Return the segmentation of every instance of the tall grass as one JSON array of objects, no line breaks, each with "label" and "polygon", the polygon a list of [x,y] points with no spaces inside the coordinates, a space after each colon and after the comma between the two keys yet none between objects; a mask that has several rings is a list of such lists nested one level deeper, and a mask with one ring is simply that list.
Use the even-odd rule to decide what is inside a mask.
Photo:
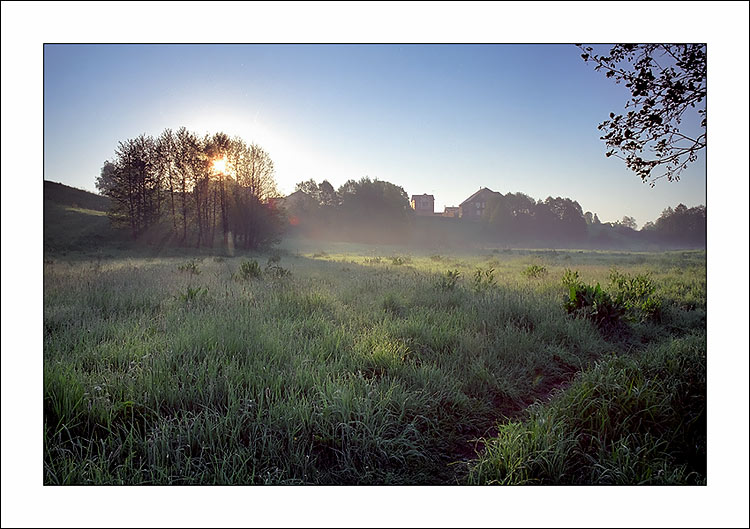
[{"label": "tall grass", "polygon": [[[676,442],[688,427],[674,422],[664,403],[697,410],[702,395],[700,363],[686,379],[681,370],[705,350],[705,263],[698,257],[672,259],[669,267],[683,272],[664,272],[663,254],[646,255],[636,263],[618,255],[514,252],[473,255],[415,255],[394,247],[342,253],[335,247],[305,255],[288,252],[273,257],[266,270],[245,263],[265,262],[267,256],[203,257],[47,256],[44,272],[44,482],[50,484],[366,484],[702,482],[706,472],[699,462],[701,450]],[[576,267],[584,279],[605,281],[612,265],[627,273],[650,271],[664,306],[661,322],[632,322],[624,336],[605,336],[588,320],[569,317],[561,305],[566,290],[559,281],[565,268]],[[602,381],[598,405],[625,410],[603,426],[584,404],[595,402],[580,395],[587,376]],[[538,260],[548,273],[528,281],[521,272]],[[625,400],[617,391],[633,382],[641,397]],[[496,452],[514,463],[511,471],[497,463]],[[700,417],[690,431],[700,448]],[[637,412],[642,405],[656,418]],[[574,462],[592,467],[583,473]]]}]

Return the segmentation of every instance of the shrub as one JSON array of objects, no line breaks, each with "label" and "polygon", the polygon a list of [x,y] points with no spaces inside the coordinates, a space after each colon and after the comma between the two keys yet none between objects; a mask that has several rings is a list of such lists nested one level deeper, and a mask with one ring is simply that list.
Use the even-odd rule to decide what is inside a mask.
[{"label": "shrub", "polygon": [[438,289],[446,291],[454,290],[459,279],[461,275],[460,271],[456,269],[457,270],[449,270],[439,277],[437,284]]},{"label": "shrub", "polygon": [[443,260],[443,256],[439,254],[434,254],[430,256],[431,261],[432,260],[438,262]]},{"label": "shrub", "polygon": [[473,280],[473,291],[478,292],[492,287],[495,285],[494,268],[486,268],[488,269],[477,268],[474,273]]},{"label": "shrub", "polygon": [[562,280],[569,290],[569,297],[564,302],[565,309],[570,314],[592,320],[600,327],[610,327],[617,324],[624,313],[624,309],[619,299],[614,299],[602,289],[599,283],[594,286],[588,285],[579,280],[578,271],[574,272],[566,270]]},{"label": "shrub", "polygon": [[198,275],[202,272],[198,267],[195,259],[191,259],[184,264],[177,266],[177,270],[182,272],[186,272],[192,275]]},{"label": "shrub", "polygon": [[375,257],[369,258],[365,258],[364,261],[365,263],[370,264],[377,264],[381,263],[381,257],[377,256]]},{"label": "shrub", "polygon": [[286,277],[291,275],[291,271],[282,267],[278,264],[281,260],[281,256],[277,253],[273,253],[269,258],[267,262],[266,269],[267,274],[274,278],[281,278]]},{"label": "shrub", "polygon": [[609,276],[609,280],[617,298],[627,313],[629,319],[637,321],[659,320],[661,316],[661,300],[656,297],[654,293],[655,288],[649,274],[637,274],[632,276],[620,273],[615,269],[611,269]]},{"label": "shrub", "polygon": [[573,271],[569,269],[566,269],[563,274],[562,279],[562,284],[567,287],[574,286],[580,284],[580,276],[578,271]]},{"label": "shrub", "polygon": [[548,270],[545,266],[539,265],[534,264],[529,266],[521,272],[523,276],[529,279],[539,279],[546,276],[548,274]]},{"label": "shrub", "polygon": [[390,258],[393,265],[402,265],[406,263],[406,261],[403,257],[397,256],[391,256]]},{"label": "shrub", "polygon": [[253,260],[246,260],[241,263],[238,272],[238,277],[244,280],[253,279],[261,277],[262,273],[259,265],[257,261]]},{"label": "shrub", "polygon": [[267,261],[267,266],[272,266],[278,264],[281,260],[281,254],[277,251],[272,253],[269,257]]},{"label": "shrub", "polygon": [[179,298],[184,302],[189,304],[201,301],[205,299],[208,291],[206,287],[195,287],[195,288],[188,286],[185,293],[179,293]]},{"label": "shrub", "polygon": [[266,273],[270,275],[271,277],[276,278],[282,278],[287,277],[291,275],[291,271],[282,267],[277,265],[271,266],[266,266]]}]

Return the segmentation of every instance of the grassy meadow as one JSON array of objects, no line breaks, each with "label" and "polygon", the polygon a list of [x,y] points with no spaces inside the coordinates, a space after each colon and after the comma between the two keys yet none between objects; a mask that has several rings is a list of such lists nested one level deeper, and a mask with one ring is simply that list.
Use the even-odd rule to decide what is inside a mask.
[{"label": "grassy meadow", "polygon": [[[229,256],[192,253],[136,256],[120,251],[47,253],[44,265],[44,484],[397,484],[706,484],[706,251],[648,253],[557,250],[484,249],[460,254],[438,249],[420,252],[394,247],[287,241],[279,251]],[[567,270],[578,272],[578,281],[614,294],[635,277],[646,291],[622,299],[648,299],[650,304],[634,303],[604,321],[601,298],[596,310],[567,311],[571,287],[562,282]]]}]

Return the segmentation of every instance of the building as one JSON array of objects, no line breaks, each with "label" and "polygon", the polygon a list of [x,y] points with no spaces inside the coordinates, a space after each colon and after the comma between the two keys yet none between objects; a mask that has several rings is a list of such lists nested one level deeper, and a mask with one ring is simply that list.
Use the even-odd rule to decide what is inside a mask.
[{"label": "building", "polygon": [[459,216],[459,207],[448,207],[446,206],[444,211],[442,215],[443,217],[458,218]]},{"label": "building", "polygon": [[503,195],[501,193],[492,191],[488,188],[481,188],[459,205],[459,217],[463,219],[472,220],[480,220],[492,197],[501,196]]},{"label": "building", "polygon": [[413,210],[414,208],[416,214],[422,216],[434,216],[434,195],[422,194],[424,195],[412,195],[411,200],[411,206]]}]

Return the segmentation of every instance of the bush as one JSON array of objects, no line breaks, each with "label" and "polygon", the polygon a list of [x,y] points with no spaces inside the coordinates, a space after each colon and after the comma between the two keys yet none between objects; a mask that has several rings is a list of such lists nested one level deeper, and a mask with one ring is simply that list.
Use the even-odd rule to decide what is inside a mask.
[{"label": "bush", "polygon": [[617,298],[627,313],[629,319],[642,322],[650,320],[657,321],[661,318],[661,300],[656,297],[654,293],[655,288],[649,274],[638,274],[631,276],[621,273],[612,268],[609,275],[609,280]]},{"label": "bush", "polygon": [[521,272],[523,276],[529,279],[539,279],[546,276],[548,274],[548,270],[545,266],[539,265],[534,264],[529,266]]},{"label": "bush", "polygon": [[456,269],[457,270],[449,270],[444,274],[439,277],[437,284],[437,288],[445,291],[454,290],[459,279],[461,275],[460,271]]},{"label": "bush", "polygon": [[624,313],[624,309],[619,299],[614,299],[602,289],[599,283],[594,286],[583,283],[579,278],[578,272],[572,272],[566,269],[563,279],[563,284],[569,288],[569,297],[564,302],[565,309],[570,314],[592,320],[599,327],[611,327],[619,322]]},{"label": "bush", "polygon": [[267,274],[274,278],[281,278],[286,277],[291,275],[291,270],[286,269],[279,265],[281,258],[280,254],[276,253],[270,256],[267,262],[266,269]]},{"label": "bush", "polygon": [[474,273],[473,280],[473,291],[478,292],[492,287],[495,285],[494,268],[486,268],[488,269],[477,268]]},{"label": "bush", "polygon": [[262,273],[259,265],[257,261],[253,260],[246,260],[241,263],[238,272],[238,277],[244,280],[253,279],[261,277]]},{"label": "bush", "polygon": [[188,286],[185,293],[179,293],[180,300],[184,302],[189,304],[194,303],[205,300],[208,291],[206,287],[195,287],[195,288]]},{"label": "bush", "polygon": [[267,267],[273,266],[278,264],[281,260],[281,256],[279,252],[273,252],[269,257],[267,261]]},{"label": "bush", "polygon": [[186,272],[192,275],[198,275],[202,272],[198,267],[195,259],[191,259],[184,264],[177,266],[177,270],[182,272]]}]

